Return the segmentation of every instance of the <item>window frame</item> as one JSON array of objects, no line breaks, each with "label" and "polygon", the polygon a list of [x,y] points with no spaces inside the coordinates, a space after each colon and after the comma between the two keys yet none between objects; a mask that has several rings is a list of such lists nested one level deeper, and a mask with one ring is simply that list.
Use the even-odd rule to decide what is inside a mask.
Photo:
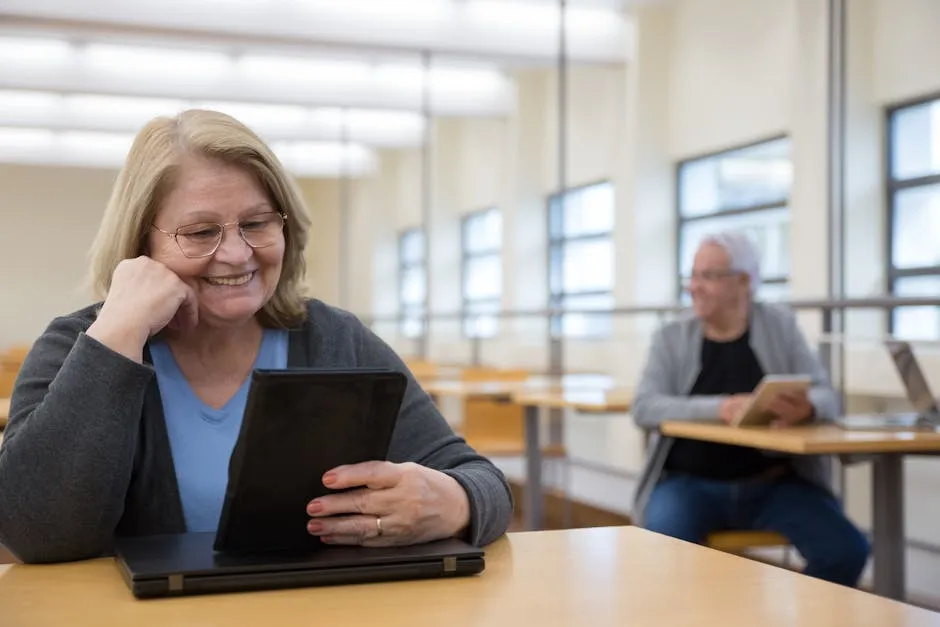
[{"label": "window frame", "polygon": [[[409,270],[420,268],[424,277],[425,290],[428,291],[427,254],[428,250],[427,241],[427,233],[423,226],[416,226],[399,231],[398,238],[398,296],[401,318],[399,322],[399,333],[404,337],[410,339],[420,339],[426,336],[427,332],[426,308],[426,299],[419,304],[420,326],[420,333],[412,335],[407,332],[407,323],[410,318],[411,308],[415,305],[406,303],[403,297],[404,277]],[[417,232],[422,234],[422,256],[420,262],[406,261],[403,252],[405,239],[410,235]]]},{"label": "window frame", "polygon": [[[788,210],[791,202],[792,190],[781,202],[764,203],[688,217],[684,217],[682,211],[682,194],[681,177],[683,167],[691,163],[712,158],[784,139],[791,139],[789,133],[782,133],[731,146],[720,149],[687,157],[676,162],[674,170],[674,202],[676,219],[675,236],[675,254],[677,285],[677,302],[682,302],[686,291],[686,278],[682,276],[682,261],[684,228],[687,224],[707,220],[711,220],[744,215],[751,215],[784,208]],[[761,285],[790,285],[790,276],[777,275],[773,276],[761,277]]]},{"label": "window frame", "polygon": [[461,311],[461,335],[467,339],[490,339],[498,336],[500,332],[500,322],[497,315],[497,327],[495,333],[491,335],[468,334],[468,324],[470,316],[468,310],[470,305],[486,304],[495,303],[498,311],[502,303],[503,290],[501,285],[500,294],[493,298],[477,299],[469,298],[466,292],[467,267],[472,260],[496,255],[500,261],[500,272],[503,272],[502,257],[502,231],[498,247],[481,251],[470,252],[466,245],[466,236],[468,225],[473,219],[486,215],[491,212],[499,213],[502,227],[502,212],[495,204],[484,208],[468,212],[461,216],[460,225],[461,258],[460,269]]},{"label": "window frame", "polygon": [[[614,285],[608,290],[588,290],[573,292],[560,291],[556,293],[552,288],[552,271],[555,251],[563,251],[568,244],[608,239],[614,245],[613,239],[615,224],[606,232],[582,235],[553,237],[552,230],[552,212],[555,199],[564,194],[569,194],[600,185],[609,185],[614,192],[614,224],[616,220],[616,188],[612,179],[606,178],[568,187],[563,190],[550,193],[546,200],[546,241],[547,269],[546,279],[549,309],[561,308],[566,298],[585,296],[609,296],[613,303]],[[595,340],[603,340],[611,337],[613,317],[609,314],[604,314],[601,309],[601,313],[588,315],[606,316],[608,323],[607,328],[602,333],[572,335],[563,333],[563,318],[565,314],[551,316],[549,322],[549,332],[552,339]]]},{"label": "window frame", "polygon": [[[885,270],[886,293],[891,296],[896,296],[896,283],[906,278],[919,277],[940,277],[940,264],[913,268],[896,268],[894,261],[894,241],[898,194],[904,191],[940,184],[940,172],[908,179],[896,179],[893,174],[895,154],[894,147],[895,130],[893,120],[895,115],[904,110],[930,103],[937,102],[940,106],[940,91],[895,103],[885,108],[884,127],[884,160],[885,206],[886,214],[884,247],[886,271]],[[888,310],[886,324],[888,334],[893,336],[896,332],[896,314],[901,308],[893,307]]]}]

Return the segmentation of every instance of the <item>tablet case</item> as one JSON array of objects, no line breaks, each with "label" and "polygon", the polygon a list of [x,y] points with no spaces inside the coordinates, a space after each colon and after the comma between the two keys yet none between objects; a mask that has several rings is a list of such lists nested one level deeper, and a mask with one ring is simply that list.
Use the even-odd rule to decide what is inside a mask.
[{"label": "tablet case", "polygon": [[307,532],[306,505],[313,499],[331,492],[322,483],[323,474],[339,465],[386,459],[390,442],[407,383],[405,375],[397,371],[368,369],[340,370],[254,370],[239,436],[230,460],[229,479],[214,545],[215,551],[248,551],[307,550],[323,546],[320,540]]}]

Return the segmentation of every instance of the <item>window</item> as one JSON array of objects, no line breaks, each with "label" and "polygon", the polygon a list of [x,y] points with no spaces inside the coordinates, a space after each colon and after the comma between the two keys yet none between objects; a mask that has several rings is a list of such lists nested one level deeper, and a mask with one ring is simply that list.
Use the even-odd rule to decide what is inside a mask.
[{"label": "window", "polygon": [[405,336],[411,338],[421,337],[425,332],[423,319],[427,284],[425,235],[422,229],[416,228],[405,231],[401,234],[399,240],[399,295],[402,318],[401,323],[401,333]]},{"label": "window", "polygon": [[502,266],[501,262],[502,220],[500,211],[496,207],[466,215],[462,223],[462,287],[463,331],[466,337],[494,337],[498,331],[499,321],[496,314],[499,310],[502,291]]},{"label": "window", "polygon": [[[605,310],[613,307],[614,250],[612,238],[615,210],[614,188],[609,181],[567,190],[562,194],[555,194],[549,198],[549,287],[551,307],[584,310]],[[553,336],[578,337],[605,337],[611,333],[611,314],[571,313],[553,317],[551,329]]]},{"label": "window", "polygon": [[743,231],[753,240],[761,254],[761,284],[757,297],[763,300],[786,300],[789,294],[790,252],[789,234],[790,218],[788,204],[792,181],[789,138],[782,137],[681,162],[678,167],[678,259],[680,298],[684,303],[689,301],[687,287],[695,254],[703,238],[718,231]]},{"label": "window", "polygon": [[[892,294],[903,297],[940,298],[940,169],[940,97],[890,110],[888,117],[888,210],[889,288]],[[891,333],[912,340],[940,340],[940,307],[904,307],[895,309],[891,316]]]}]

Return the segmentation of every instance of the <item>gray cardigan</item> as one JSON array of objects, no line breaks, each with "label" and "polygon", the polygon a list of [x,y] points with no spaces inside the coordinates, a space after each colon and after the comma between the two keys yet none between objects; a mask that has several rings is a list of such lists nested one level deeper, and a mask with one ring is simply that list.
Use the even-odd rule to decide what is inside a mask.
[{"label": "gray cardigan", "polygon": [[[636,425],[651,432],[646,462],[637,487],[634,500],[634,516],[639,524],[643,524],[643,514],[651,492],[661,478],[664,464],[675,438],[662,436],[658,431],[659,425],[666,420],[717,421],[723,396],[688,396],[701,369],[702,324],[690,311],[662,328],[655,334],[634,400],[633,413]],[[803,374],[811,376],[813,382],[809,397],[815,409],[815,420],[833,419],[839,411],[837,397],[829,383],[826,371],[803,337],[792,312],[782,305],[753,303],[750,314],[750,344],[765,374]],[[829,458],[818,456],[796,456],[792,458],[795,471],[808,480],[827,489],[831,486]]]},{"label": "gray cardigan", "polygon": [[[95,318],[96,307],[89,307],[74,314],[54,320],[33,347],[23,365],[12,396],[9,421],[0,451],[0,541],[24,562],[53,562],[83,559],[108,554],[114,537],[186,531],[156,377],[147,354],[143,365],[127,359],[84,334]],[[477,545],[486,545],[504,533],[511,519],[513,504],[508,484],[501,471],[457,437],[396,354],[353,315],[311,300],[307,322],[289,332],[288,367],[385,367],[407,373],[409,381],[389,452],[391,462],[412,461],[444,472],[458,481],[468,495],[471,513],[468,540]]]}]

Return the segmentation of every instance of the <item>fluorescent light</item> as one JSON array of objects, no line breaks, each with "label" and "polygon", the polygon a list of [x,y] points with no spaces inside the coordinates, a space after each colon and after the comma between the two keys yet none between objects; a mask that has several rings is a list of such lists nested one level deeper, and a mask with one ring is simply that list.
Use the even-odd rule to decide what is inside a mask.
[{"label": "fluorescent light", "polygon": [[368,81],[370,77],[370,65],[364,62],[265,55],[245,55],[239,61],[238,65],[248,78],[266,81],[302,81],[333,82],[343,84]]},{"label": "fluorescent light", "polygon": [[422,67],[402,64],[382,64],[375,69],[375,79],[386,88],[403,89],[423,89],[425,76],[426,74]]},{"label": "fluorescent light", "polygon": [[316,108],[288,105],[198,101],[85,94],[59,94],[35,91],[0,90],[0,126],[57,131],[84,131],[133,134],[156,116],[173,116],[186,109],[193,108],[216,110],[232,115],[268,141],[335,141],[343,138],[344,124],[349,141],[386,147],[411,147],[421,142],[425,123],[422,116],[411,112],[362,109]]},{"label": "fluorescent light", "polygon": [[48,130],[43,129],[17,128],[0,128],[0,147],[7,150],[14,149],[28,149],[45,147],[51,143],[54,139],[54,133]]},{"label": "fluorescent light", "polygon": [[373,152],[362,146],[355,144],[344,144],[336,142],[280,142],[272,145],[272,149],[289,169],[302,172],[328,172],[334,176],[344,173],[355,175],[371,171],[375,168],[376,158]]},{"label": "fluorescent light", "polygon": [[249,127],[258,127],[259,132],[263,128],[291,126],[300,127],[305,123],[309,110],[301,106],[287,105],[261,104],[220,102],[194,103],[193,107],[213,110],[228,114]]},{"label": "fluorescent light", "polygon": [[183,100],[96,95],[69,95],[65,97],[65,105],[73,114],[86,117],[98,117],[128,119],[137,120],[141,125],[150,119],[159,116],[173,116],[187,106]]},{"label": "fluorescent light", "polygon": [[[560,24],[560,11],[557,3],[511,2],[488,0],[476,0],[465,4],[463,8],[472,18],[486,25],[518,32],[520,23],[531,29],[547,31],[557,31]],[[573,7],[569,5],[565,13],[565,22],[569,31],[596,35],[601,33],[615,31],[620,28],[622,18],[617,12],[607,9],[592,7]]]},{"label": "fluorescent light", "polygon": [[[0,127],[0,162],[68,166],[101,167],[116,169],[122,167],[134,138],[133,134],[78,131],[55,132],[45,129]],[[360,176],[374,170],[377,159],[375,154],[364,146],[331,142],[280,142],[272,144],[272,148],[287,168],[298,176],[327,176],[334,177],[344,172],[352,176]]]},{"label": "fluorescent light", "polygon": [[505,80],[499,72],[480,69],[432,68],[430,80],[434,90],[446,91],[469,92],[478,93],[501,89]]},{"label": "fluorescent light", "polygon": [[146,80],[149,74],[155,74],[174,77],[185,76],[214,76],[226,70],[230,63],[230,57],[220,52],[166,48],[151,48],[96,43],[88,45],[85,51],[85,59],[93,69],[105,72],[127,73]]},{"label": "fluorescent light", "polygon": [[424,117],[415,113],[372,110],[349,110],[347,114],[347,123],[351,129],[363,131],[367,129],[384,129],[388,130],[397,129],[413,131],[419,133],[423,131],[424,125]]},{"label": "fluorescent light", "polygon": [[432,20],[440,17],[453,9],[453,0],[307,0],[301,4],[304,9],[321,14],[330,12],[346,16],[370,19],[392,20],[400,22],[419,20]]},{"label": "fluorescent light", "polygon": [[[82,47],[71,48],[63,41],[19,39],[0,39],[0,84],[29,90],[113,94],[125,94],[139,98],[132,110],[117,110],[106,99],[99,102],[123,118],[164,113],[156,103],[166,94],[193,101],[239,101],[280,103],[285,105],[318,104],[330,106],[346,103],[365,108],[419,108],[426,76],[422,65],[399,61],[374,62],[352,58],[303,57],[267,54],[244,55],[236,58],[220,51],[147,47],[92,42]],[[454,114],[500,114],[512,108],[512,83],[496,69],[435,64],[428,78],[434,95],[435,113]],[[60,60],[44,62],[40,67],[30,63],[29,58],[53,59],[52,48],[67,51]],[[79,99],[70,99],[68,109],[86,110]],[[20,49],[33,50],[37,54],[21,58]],[[178,109],[175,102],[168,110]]]},{"label": "fluorescent light", "polygon": [[134,140],[134,136],[129,134],[117,134],[80,131],[65,131],[58,135],[58,144],[66,149],[72,149],[80,151],[89,151],[104,155],[114,155],[123,159],[127,154]]},{"label": "fluorescent light", "polygon": [[0,90],[0,112],[6,113],[19,112],[55,111],[62,103],[62,96],[53,93],[21,90]]},{"label": "fluorescent light", "polygon": [[62,40],[12,37],[1,37],[0,42],[0,59],[7,59],[18,62],[23,62],[28,64],[39,63],[56,63],[68,60],[72,49],[68,42]]}]

